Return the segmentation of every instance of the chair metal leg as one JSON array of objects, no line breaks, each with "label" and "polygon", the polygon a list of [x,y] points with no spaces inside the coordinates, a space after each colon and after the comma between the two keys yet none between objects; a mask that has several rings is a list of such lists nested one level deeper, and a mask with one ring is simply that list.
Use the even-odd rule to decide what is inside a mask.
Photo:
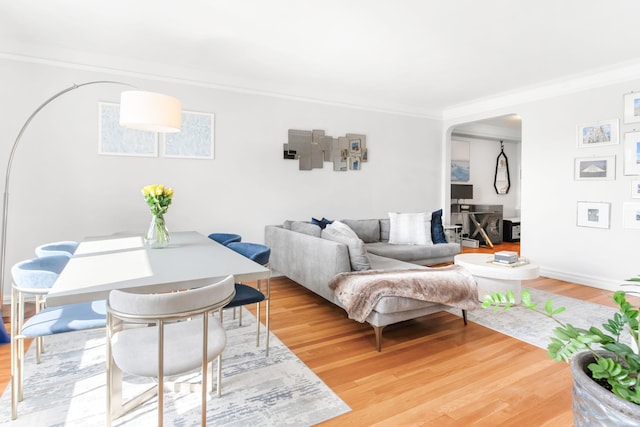
[{"label": "chair metal leg", "polygon": [[[265,327],[266,331],[265,340],[265,354],[268,358],[269,354],[269,346],[270,328],[269,324],[270,320],[270,277],[267,277],[266,281],[265,300],[266,309],[265,312]],[[260,281],[258,281],[259,285],[260,287]],[[268,263],[266,266],[269,267]]]},{"label": "chair metal leg", "polygon": [[221,379],[222,359],[222,353],[220,353],[217,358],[218,359],[217,368],[217,397],[221,397]]},{"label": "chair metal leg", "polygon": [[260,309],[261,305],[260,302],[256,303],[256,347],[259,347],[260,337],[260,323],[261,317],[260,315],[261,313]]},{"label": "chair metal leg", "polygon": [[207,386],[208,382],[207,378],[208,370],[208,323],[209,319],[207,313],[202,314],[203,322],[203,333],[202,364],[201,394],[201,426],[206,426],[206,418],[207,396],[208,388]]},{"label": "chair metal leg", "polygon": [[[38,365],[40,362],[41,354],[45,352],[44,343],[44,337],[38,337],[36,340],[36,358]],[[35,312],[38,313],[45,308],[45,301],[42,295],[36,295],[35,308]]]},{"label": "chair metal leg", "polygon": [[270,299],[266,298],[266,311],[265,315],[266,315],[265,327],[266,331],[265,342],[266,350],[265,354],[268,358],[269,354],[269,337],[270,331],[269,326],[270,304]]},{"label": "chair metal leg", "polygon": [[158,384],[158,421],[157,423],[158,427],[163,427],[163,418],[164,396],[164,321],[159,320],[157,325],[158,329],[158,376],[157,380]]},{"label": "chair metal leg", "polygon": [[466,327],[467,323],[467,310],[464,310],[463,308],[462,312],[464,324]]}]

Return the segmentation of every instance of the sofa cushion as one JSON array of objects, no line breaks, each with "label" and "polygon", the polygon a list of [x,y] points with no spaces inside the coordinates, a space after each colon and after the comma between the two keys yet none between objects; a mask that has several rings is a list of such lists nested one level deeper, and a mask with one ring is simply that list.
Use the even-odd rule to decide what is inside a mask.
[{"label": "sofa cushion", "polygon": [[[434,262],[446,262],[441,260],[448,258],[452,259],[455,254],[459,253],[460,249],[459,244],[454,243],[427,245],[392,245],[381,241],[376,243],[369,243],[365,245],[368,253],[390,258],[411,263],[412,262],[419,262],[425,264],[431,263],[430,260],[437,260]],[[372,265],[372,268],[378,268],[380,267]]]},{"label": "sofa cushion", "polygon": [[434,244],[443,243],[448,243],[446,237],[443,226],[442,219],[442,209],[432,212],[431,223],[431,237]]},{"label": "sofa cushion", "polygon": [[380,225],[380,240],[383,242],[388,242],[389,238],[390,226],[390,222],[389,218],[379,219]]},{"label": "sofa cushion", "polygon": [[321,237],[321,233],[322,229],[317,225],[308,222],[302,221],[292,221],[290,225],[290,230],[301,233],[311,235],[317,237]]},{"label": "sofa cushion", "polygon": [[364,243],[350,227],[339,221],[335,221],[322,230],[321,237],[330,240],[346,244],[348,249],[352,270],[357,271],[367,270],[370,269],[370,264]]},{"label": "sofa cushion", "polygon": [[389,244],[416,245],[424,245],[431,244],[430,230],[431,226],[427,223],[429,220],[425,213],[399,213],[389,212],[389,217],[390,221]]},{"label": "sofa cushion", "polygon": [[376,242],[380,241],[380,221],[376,219],[356,220],[344,219],[340,221],[345,224],[351,228],[364,243],[369,243]]}]

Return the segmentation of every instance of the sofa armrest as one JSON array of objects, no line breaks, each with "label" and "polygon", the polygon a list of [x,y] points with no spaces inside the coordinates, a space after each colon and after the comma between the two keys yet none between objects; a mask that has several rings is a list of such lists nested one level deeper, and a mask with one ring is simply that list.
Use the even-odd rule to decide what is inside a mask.
[{"label": "sofa armrest", "polygon": [[265,244],[271,248],[270,267],[332,302],[334,301],[333,293],[328,287],[329,281],[337,274],[351,271],[350,259],[347,246],[344,244],[289,230],[276,225],[266,225],[265,230]]}]

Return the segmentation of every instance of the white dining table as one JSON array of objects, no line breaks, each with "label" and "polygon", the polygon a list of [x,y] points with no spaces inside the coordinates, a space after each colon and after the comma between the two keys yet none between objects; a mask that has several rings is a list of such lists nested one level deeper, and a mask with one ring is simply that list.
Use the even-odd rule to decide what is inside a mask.
[{"label": "white dining table", "polygon": [[54,306],[106,299],[110,291],[116,289],[126,289],[138,292],[163,292],[204,286],[232,274],[237,283],[270,278],[270,270],[259,264],[195,231],[172,232],[169,246],[162,248],[152,248],[145,246],[143,237],[139,235],[116,235],[86,238],[82,241],[46,297],[46,306]]},{"label": "white dining table", "polygon": [[[46,302],[47,306],[54,306],[107,299],[110,291],[117,289],[125,289],[149,293],[174,291],[208,285],[231,274],[237,283],[270,278],[269,269],[222,245],[197,232],[172,232],[169,246],[162,248],[152,248],[145,246],[143,237],[139,235],[116,235],[87,238],[82,241],[47,295]],[[123,404],[122,371],[113,363],[110,368],[112,379],[112,390],[108,404],[109,419],[115,419],[157,391],[153,387],[140,397]]]}]

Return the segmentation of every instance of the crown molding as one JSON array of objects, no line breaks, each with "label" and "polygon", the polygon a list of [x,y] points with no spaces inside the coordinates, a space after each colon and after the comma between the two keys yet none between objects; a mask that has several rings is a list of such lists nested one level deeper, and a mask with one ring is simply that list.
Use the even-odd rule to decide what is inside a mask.
[{"label": "crown molding", "polygon": [[449,107],[443,110],[442,120],[453,120],[488,111],[512,107],[526,103],[574,93],[587,90],[638,79],[640,75],[640,61],[637,62],[619,64],[596,72],[570,76],[563,79],[523,89],[496,95],[492,97],[481,99],[456,106]]},{"label": "crown molding", "polygon": [[[188,70],[174,70],[173,75],[144,71],[158,69],[157,65],[133,63],[117,66],[92,65],[80,62],[78,57],[63,51],[62,57],[70,58],[66,60],[49,58],[50,54],[35,51],[33,56],[6,51],[0,51],[0,58],[14,61],[40,64],[69,69],[106,73],[134,78],[140,78],[239,93],[283,99],[380,113],[442,121],[459,119],[483,113],[512,107],[527,103],[637,79],[640,74],[640,61],[620,64],[595,72],[569,76],[563,79],[513,91],[448,107],[441,111],[429,111],[412,106],[400,105],[377,105],[369,100],[361,100],[341,101],[311,96],[300,96],[278,91],[263,90],[251,87],[246,82],[224,83],[217,83]],[[101,57],[90,60],[97,64],[123,64],[120,57],[116,62],[113,58]],[[175,77],[183,72],[196,78]]]},{"label": "crown molding", "polygon": [[[86,64],[70,60],[54,59],[36,55],[26,55],[0,51],[0,59],[5,59],[20,62],[32,63],[69,69],[105,73],[122,76],[193,86],[231,92],[276,98],[358,110],[441,121],[442,117],[440,112],[426,111],[403,105],[376,106],[371,103],[357,101],[349,102],[318,98],[310,96],[303,96],[293,95],[281,92],[263,90],[231,84],[223,84],[202,80],[198,78],[186,78],[136,70],[144,68],[154,68],[153,64],[131,64],[131,69]],[[107,61],[102,56],[98,62],[115,63],[122,63],[121,57],[116,61]]]}]

